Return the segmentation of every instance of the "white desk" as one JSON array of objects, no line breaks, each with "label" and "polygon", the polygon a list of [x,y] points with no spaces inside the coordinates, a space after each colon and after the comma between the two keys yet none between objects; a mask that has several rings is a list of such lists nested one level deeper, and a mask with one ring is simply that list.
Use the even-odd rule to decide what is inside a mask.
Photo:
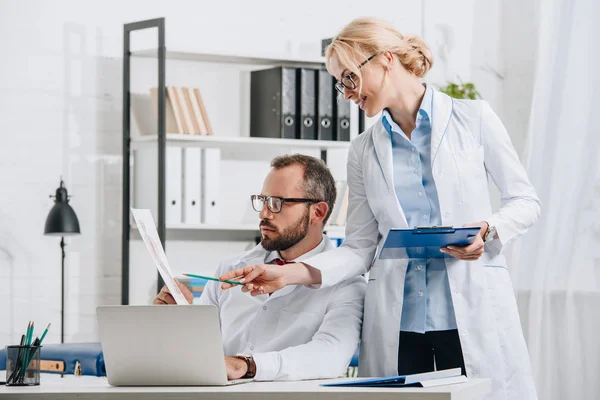
[{"label": "white desk", "polygon": [[466,383],[433,388],[408,388],[398,389],[380,388],[334,388],[318,386],[322,381],[279,382],[256,382],[225,387],[113,387],[108,384],[105,378],[68,376],[64,377],[42,374],[41,386],[29,387],[10,387],[0,386],[0,399],[39,400],[100,400],[110,399],[137,400],[141,399],[160,400],[196,400],[201,399],[216,400],[221,399],[244,400],[271,400],[275,399],[296,400],[336,400],[340,399],[399,400],[471,400],[480,399],[491,391],[491,381],[487,379],[472,379]]}]

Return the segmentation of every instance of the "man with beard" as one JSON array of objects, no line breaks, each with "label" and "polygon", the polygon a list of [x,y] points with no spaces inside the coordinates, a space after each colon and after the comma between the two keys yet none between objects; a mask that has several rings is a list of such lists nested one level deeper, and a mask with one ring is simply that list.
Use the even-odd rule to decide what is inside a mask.
[{"label": "man with beard", "polygon": [[[252,378],[263,381],[331,378],[343,375],[358,345],[360,334],[366,283],[363,277],[355,277],[328,288],[317,290],[304,286],[288,286],[272,295],[250,296],[251,284],[238,289],[222,291],[220,282],[208,282],[200,299],[200,304],[217,306],[219,313],[228,379]],[[331,213],[336,197],[335,181],[323,161],[309,156],[296,154],[277,157],[271,163],[271,169],[264,182],[261,194],[251,196],[252,206],[260,215],[261,244],[245,253],[222,263],[216,271],[216,276],[247,266],[264,263],[278,264],[284,269],[286,263],[298,262],[332,248],[329,238],[323,234],[323,229]],[[154,304],[176,304],[165,286],[154,300]],[[178,283],[190,303],[193,296],[184,285]]]}]

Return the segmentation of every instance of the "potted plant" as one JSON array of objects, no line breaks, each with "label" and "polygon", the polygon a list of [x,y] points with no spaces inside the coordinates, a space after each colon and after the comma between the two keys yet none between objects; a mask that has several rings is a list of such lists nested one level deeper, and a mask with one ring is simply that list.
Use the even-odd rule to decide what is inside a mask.
[{"label": "potted plant", "polygon": [[454,98],[461,99],[470,99],[474,100],[481,97],[474,84],[470,82],[465,83],[461,82],[457,83],[450,82],[445,86],[440,88],[439,90],[444,93]]}]

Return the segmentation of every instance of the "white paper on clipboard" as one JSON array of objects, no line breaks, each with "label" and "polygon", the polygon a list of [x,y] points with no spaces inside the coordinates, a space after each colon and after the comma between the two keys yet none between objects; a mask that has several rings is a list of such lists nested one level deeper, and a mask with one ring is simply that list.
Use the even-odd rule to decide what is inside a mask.
[{"label": "white paper on clipboard", "polygon": [[167,286],[171,294],[178,305],[185,305],[189,304],[175,280],[172,273],[165,253],[160,240],[153,218],[149,209],[137,209],[131,208],[132,213],[141,236],[163,280]]}]

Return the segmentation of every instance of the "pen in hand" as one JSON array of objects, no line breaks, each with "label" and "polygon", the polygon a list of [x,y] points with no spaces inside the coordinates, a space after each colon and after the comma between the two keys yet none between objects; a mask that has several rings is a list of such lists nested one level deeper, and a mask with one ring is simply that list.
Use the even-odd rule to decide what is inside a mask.
[{"label": "pen in hand", "polygon": [[239,285],[244,285],[244,283],[232,280],[227,280],[221,281],[221,280],[217,278],[199,275],[194,274],[184,273],[183,275],[188,277],[195,278],[204,279],[219,282],[225,282],[230,284]]}]

